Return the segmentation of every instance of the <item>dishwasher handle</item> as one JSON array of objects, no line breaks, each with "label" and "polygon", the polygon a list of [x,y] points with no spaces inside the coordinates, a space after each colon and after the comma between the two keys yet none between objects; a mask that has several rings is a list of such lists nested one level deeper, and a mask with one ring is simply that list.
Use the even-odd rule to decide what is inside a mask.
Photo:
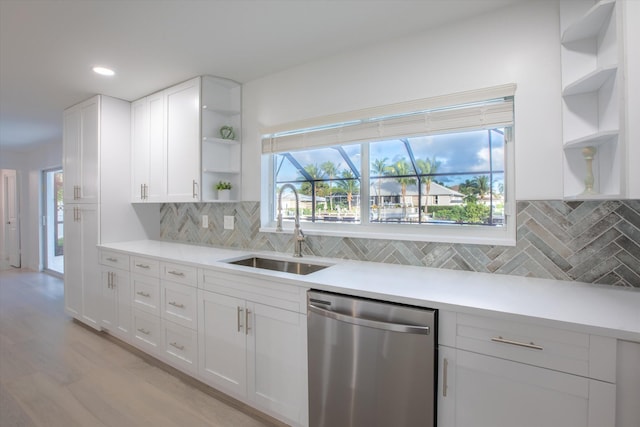
[{"label": "dishwasher handle", "polygon": [[309,311],[319,315],[355,325],[369,327],[382,330],[404,333],[410,333],[428,335],[430,334],[430,326],[421,326],[393,323],[360,317],[356,317],[328,310],[309,303],[308,308]]}]

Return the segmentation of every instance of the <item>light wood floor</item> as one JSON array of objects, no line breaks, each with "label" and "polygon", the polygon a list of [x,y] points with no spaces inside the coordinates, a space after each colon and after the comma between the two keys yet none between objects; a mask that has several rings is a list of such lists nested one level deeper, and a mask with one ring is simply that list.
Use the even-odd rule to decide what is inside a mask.
[{"label": "light wood floor", "polygon": [[61,280],[44,274],[15,271],[0,271],[0,427],[37,426],[85,427],[102,426],[181,426],[221,426],[246,427],[283,425],[219,393],[126,345],[104,334],[96,332],[70,319],[63,311],[63,286]]}]

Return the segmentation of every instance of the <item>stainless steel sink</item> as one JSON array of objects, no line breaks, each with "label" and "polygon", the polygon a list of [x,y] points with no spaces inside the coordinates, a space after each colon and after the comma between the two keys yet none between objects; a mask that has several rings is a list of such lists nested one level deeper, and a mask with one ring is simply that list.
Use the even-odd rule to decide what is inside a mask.
[{"label": "stainless steel sink", "polygon": [[228,262],[231,264],[246,266],[256,268],[265,269],[302,275],[306,275],[323,269],[329,267],[329,265],[323,265],[304,262],[291,261],[258,257],[250,257]]}]

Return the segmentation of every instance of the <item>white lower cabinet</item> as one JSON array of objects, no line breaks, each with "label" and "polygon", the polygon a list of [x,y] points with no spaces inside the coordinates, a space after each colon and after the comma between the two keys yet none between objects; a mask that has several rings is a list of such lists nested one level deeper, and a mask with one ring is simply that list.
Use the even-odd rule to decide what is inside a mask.
[{"label": "white lower cabinet", "polygon": [[163,358],[168,363],[181,370],[192,375],[196,375],[198,368],[197,364],[198,356],[198,337],[197,330],[185,327],[164,319],[162,321],[162,346]]},{"label": "white lower cabinet", "polygon": [[157,316],[135,309],[133,315],[133,345],[150,354],[157,357],[162,357],[161,347],[162,349],[162,330],[161,319]]},{"label": "white lower cabinet", "polygon": [[64,208],[65,238],[64,242],[65,264],[65,276],[64,280],[65,292],[65,312],[80,321],[97,330],[100,326],[102,293],[98,252],[97,245],[99,240],[98,225],[98,204],[67,204]]},{"label": "white lower cabinet", "polygon": [[615,426],[615,385],[591,379],[461,350],[450,349],[450,353],[444,352],[441,359],[441,371],[446,377],[446,383],[440,382],[439,426],[474,427],[509,427],[513,426],[526,427],[552,426],[581,427]]},{"label": "white lower cabinet", "polygon": [[198,293],[199,375],[202,380],[214,387],[248,403],[252,406],[292,425],[306,425],[306,316],[298,312],[263,304],[244,298],[199,289]]},{"label": "white lower cabinet", "polygon": [[101,251],[99,256],[101,267],[102,301],[101,308],[101,327],[117,337],[127,342],[131,341],[132,331],[132,306],[131,283],[129,269],[129,256],[115,252],[105,251]]},{"label": "white lower cabinet", "polygon": [[[543,426],[590,427],[615,426],[616,394],[615,378],[610,377],[610,373],[615,371],[615,340],[559,329],[482,317],[459,314],[454,327],[446,327],[452,336],[443,336],[439,349],[438,402],[438,427],[536,427]],[[440,321],[456,321],[454,316]]]}]

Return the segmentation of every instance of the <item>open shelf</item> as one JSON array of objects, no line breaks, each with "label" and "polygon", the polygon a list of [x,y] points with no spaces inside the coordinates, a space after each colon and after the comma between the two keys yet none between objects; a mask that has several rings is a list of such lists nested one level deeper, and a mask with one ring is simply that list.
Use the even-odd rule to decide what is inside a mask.
[{"label": "open shelf", "polygon": [[610,141],[615,140],[619,133],[617,130],[612,130],[610,131],[603,131],[565,142],[564,147],[567,148],[577,148],[589,146],[598,146],[609,142]]},{"label": "open shelf", "polygon": [[217,137],[205,136],[202,138],[203,142],[210,143],[229,145],[235,145],[240,144],[240,141],[239,141],[235,139],[225,139]]},{"label": "open shelf", "polygon": [[[241,157],[242,153],[241,132],[241,85],[233,81],[205,75],[203,79],[202,94],[201,145],[202,202],[224,202],[241,200]],[[230,200],[219,200],[215,185],[221,181],[230,182],[232,186]],[[224,126],[233,127],[234,139],[221,139],[220,130]]]},{"label": "open shelf", "polygon": [[563,96],[567,96],[581,94],[596,91],[610,78],[617,72],[617,65],[610,65],[603,67],[599,67],[581,78],[573,82],[566,85],[563,91]]},{"label": "open shelf", "polygon": [[601,0],[585,13],[582,17],[578,19],[565,30],[562,36],[561,43],[570,43],[579,40],[594,37],[599,33],[604,23],[610,17],[615,5],[615,0]]}]

